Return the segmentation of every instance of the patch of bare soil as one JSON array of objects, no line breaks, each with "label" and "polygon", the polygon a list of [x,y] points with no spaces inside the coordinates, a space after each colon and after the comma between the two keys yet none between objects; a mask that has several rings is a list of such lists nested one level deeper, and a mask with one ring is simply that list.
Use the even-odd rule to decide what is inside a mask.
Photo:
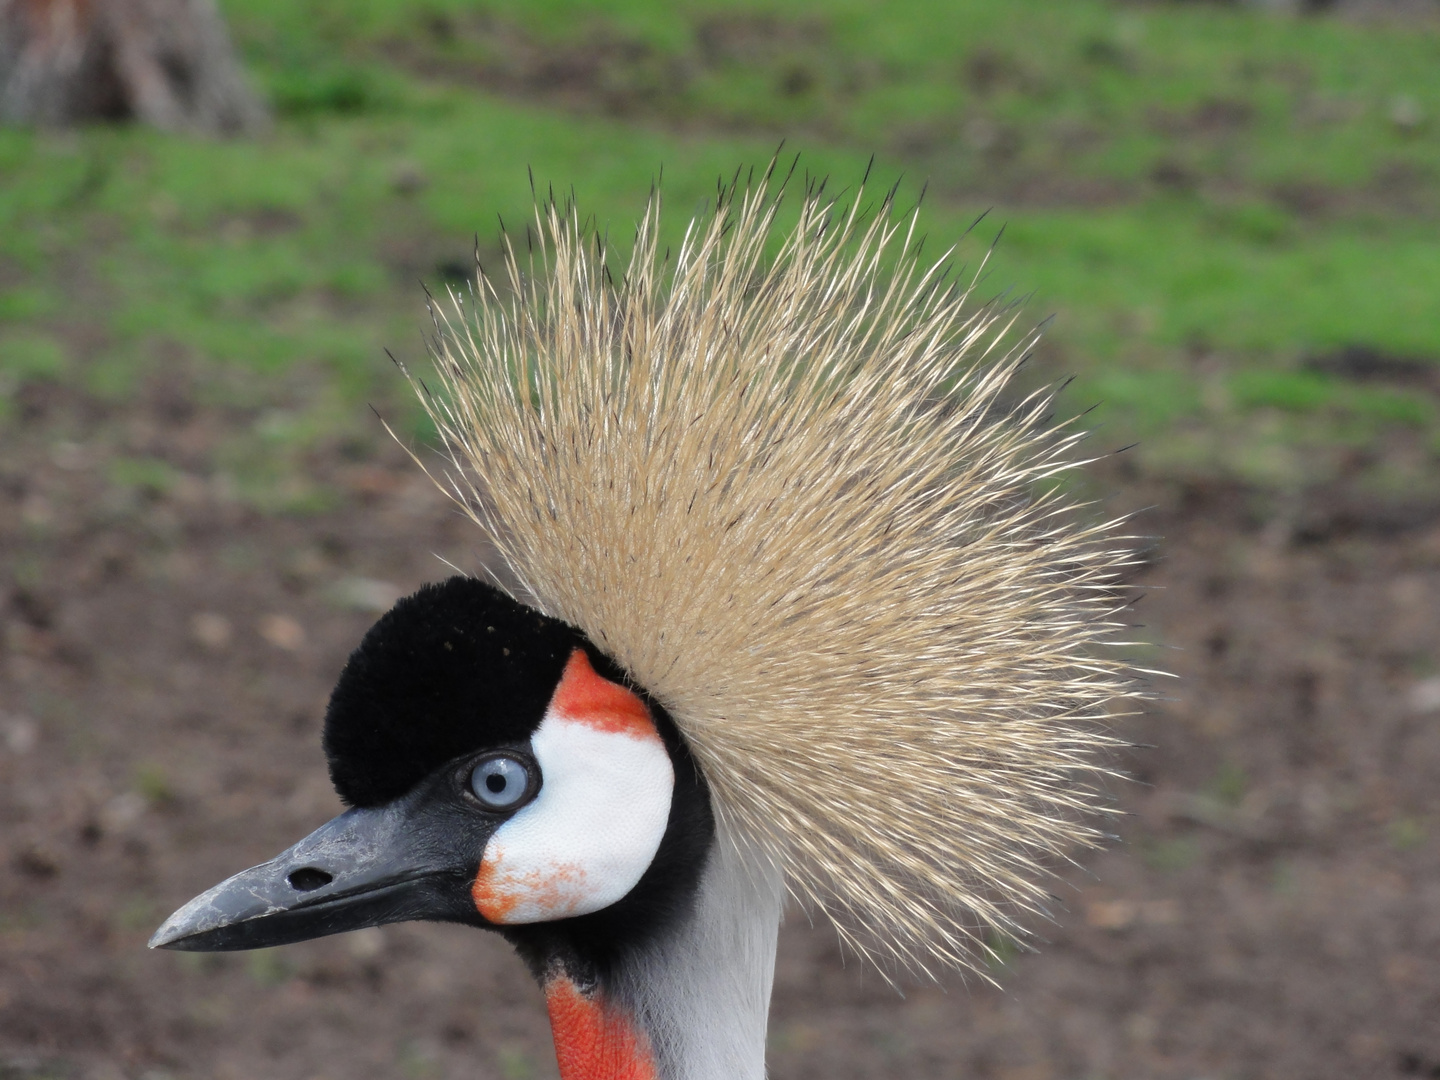
[{"label": "patch of bare soil", "polygon": [[[1225,6],[1247,6],[1284,14],[1314,15],[1327,15],[1360,21],[1398,22],[1428,24],[1440,16],[1440,0],[1195,0],[1195,2]],[[1174,3],[1180,0],[1158,0],[1163,3]],[[1143,3],[1155,3],[1157,0],[1139,0]]]},{"label": "patch of bare soil", "polygon": [[428,78],[479,87],[517,97],[536,99],[578,110],[624,116],[671,113],[694,73],[684,57],[661,53],[646,42],[620,32],[605,23],[597,21],[583,39],[555,41],[536,36],[514,23],[483,12],[464,16],[433,14],[413,35],[387,43],[386,54]]},{"label": "patch of bare soil", "polygon": [[[231,420],[171,389],[122,414],[60,393],[36,396],[0,437],[0,867],[0,1078],[26,1078],[524,1078],[556,1075],[539,993],[500,940],[465,928],[405,924],[251,955],[148,954],[143,943],[160,918],[201,889],[278,851],[338,810],[317,744],[323,700],[349,649],[392,595],[449,573],[437,555],[471,570],[483,559],[470,529],[395,450],[317,456],[313,476],[343,493],[340,509],[304,518],[259,517],[209,480],[204,449]],[[772,1071],[777,1079],[878,1077],[1077,1078],[1440,1077],[1440,570],[1440,520],[1433,507],[1377,507],[1321,491],[1278,518],[1244,491],[1129,490],[1132,501],[1156,503],[1143,525],[1165,537],[1144,573],[1146,636],[1173,646],[1161,661],[1181,677],[1127,731],[1151,748],[1125,760],[1136,780],[1116,783],[1121,841],[1059,887],[1067,905],[1037,951],[994,970],[999,989],[974,981],[895,994],[879,977],[842,962],[828,933],[795,917],[783,932],[773,1016]],[[175,472],[162,484],[116,483],[105,459],[120,452],[164,458]]]}]

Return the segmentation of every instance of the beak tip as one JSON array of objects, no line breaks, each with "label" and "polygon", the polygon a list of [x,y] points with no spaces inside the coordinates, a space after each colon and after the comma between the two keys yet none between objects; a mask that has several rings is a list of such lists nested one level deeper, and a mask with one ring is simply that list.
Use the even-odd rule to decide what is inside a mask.
[{"label": "beak tip", "polygon": [[174,924],[174,917],[172,916],[156,930],[147,943],[147,948],[152,950],[173,947],[175,943],[185,935]]}]

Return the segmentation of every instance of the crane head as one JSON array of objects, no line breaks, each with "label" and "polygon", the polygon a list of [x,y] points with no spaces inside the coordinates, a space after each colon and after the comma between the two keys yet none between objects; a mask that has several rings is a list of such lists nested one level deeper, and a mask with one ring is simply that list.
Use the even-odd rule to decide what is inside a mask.
[{"label": "crane head", "polygon": [[1048,913],[1051,866],[1105,837],[1091,820],[1108,806],[1110,720],[1140,693],[1120,646],[1132,542],[1073,502],[1059,478],[1075,465],[1084,431],[1052,418],[1052,391],[1020,392],[1012,384],[1039,331],[1010,335],[1019,313],[1001,297],[982,303],[947,263],[921,264],[916,219],[895,216],[892,191],[875,214],[807,184],[793,227],[776,224],[785,182],[766,173],[753,188],[729,182],[672,253],[653,197],[623,273],[613,273],[606,243],[570,205],[538,205],[533,250],[506,249],[505,276],[433,310],[436,391],[412,378],[451,459],[446,486],[540,611],[466,578],[423,589],[380,619],[348,662],[330,703],[324,736],[333,782],[350,809],[277,858],[230,879],[183,907],[156,933],[152,946],[196,950],[252,948],[413,918],[494,928],[512,941],[545,987],[562,1076],[587,1080],[761,1077],[777,928],[786,895],[831,918],[846,943],[885,969],[985,971],[992,944]]},{"label": "crane head", "polygon": [[[751,187],[730,181],[672,254],[654,197],[641,221],[626,271],[613,274],[607,244],[570,205],[538,205],[533,252],[507,249],[504,284],[479,276],[475,291],[433,308],[436,391],[412,378],[451,460],[445,484],[536,608],[462,578],[421,590],[379,620],[347,664],[329,706],[324,740],[336,789],[352,808],[277,858],[219,885],[172,915],[151,944],[178,949],[245,949],[406,919],[454,920],[503,932],[548,984],[554,963],[603,978],[608,963],[640,1016],[729,996],[750,1015],[752,1065],[760,1060],[776,929],[785,895],[832,921],[847,944],[885,970],[986,972],[993,945],[1050,914],[1049,874],[1075,851],[1105,841],[1094,816],[1110,807],[1112,724],[1143,692],[1122,647],[1133,541],[1073,497],[1061,479],[1079,459],[1085,432],[1053,417],[1053,391],[1024,392],[1012,383],[1040,332],[1013,330],[1020,313],[1001,296],[985,303],[948,263],[921,264],[916,217],[896,215],[891,192],[874,212],[807,184],[792,226],[778,223],[785,181],[768,172]],[[656,1036],[661,1049],[709,1027],[704,1016]],[[707,971],[714,995],[692,985]]]}]

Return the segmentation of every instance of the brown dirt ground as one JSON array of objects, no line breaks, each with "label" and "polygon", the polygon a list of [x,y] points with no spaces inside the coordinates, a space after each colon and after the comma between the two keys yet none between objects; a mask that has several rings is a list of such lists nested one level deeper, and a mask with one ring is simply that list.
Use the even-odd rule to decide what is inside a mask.
[{"label": "brown dirt ground", "polygon": [[[203,956],[146,952],[143,942],[161,917],[202,888],[279,850],[338,810],[317,744],[319,718],[332,677],[387,595],[448,573],[436,555],[472,569],[481,557],[472,533],[395,449],[317,456],[314,476],[345,494],[338,510],[299,518],[263,517],[236,504],[207,475],[207,449],[233,418],[196,406],[170,387],[121,412],[56,391],[30,395],[0,438],[0,1005],[0,1077],[328,1079],[555,1076],[540,995],[501,941],[470,929],[401,925],[262,953]],[[1160,1078],[1440,1077],[1440,509],[1375,505],[1327,491],[1279,504],[1239,490],[1130,481],[1115,473],[1126,503],[1153,503],[1143,526],[1166,537],[1144,572],[1149,637],[1175,647],[1161,661],[1181,676],[1128,732],[1156,746],[1124,761],[1138,782],[1117,784],[1122,841],[1071,876],[1058,925],[1043,927],[1041,948],[996,970],[999,990],[975,981],[896,994],[873,974],[843,963],[828,933],[794,917],[782,934],[770,1056],[774,1077]],[[162,494],[115,486],[104,463],[118,453],[162,456],[179,471]]]}]

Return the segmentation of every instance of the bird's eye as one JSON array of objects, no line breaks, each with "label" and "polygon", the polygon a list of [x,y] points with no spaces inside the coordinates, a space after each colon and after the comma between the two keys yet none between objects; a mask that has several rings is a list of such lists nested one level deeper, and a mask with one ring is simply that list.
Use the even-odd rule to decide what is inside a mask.
[{"label": "bird's eye", "polygon": [[487,807],[494,809],[511,809],[521,803],[532,790],[530,767],[516,758],[509,756],[493,756],[485,759],[474,766],[470,778],[470,788],[475,797]]}]

